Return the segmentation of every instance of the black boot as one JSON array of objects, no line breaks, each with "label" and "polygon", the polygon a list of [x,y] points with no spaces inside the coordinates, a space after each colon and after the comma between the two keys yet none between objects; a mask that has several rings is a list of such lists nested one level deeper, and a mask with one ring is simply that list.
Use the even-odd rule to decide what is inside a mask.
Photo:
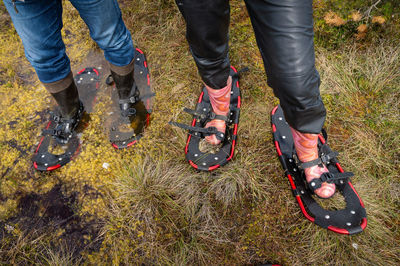
[{"label": "black boot", "polygon": [[71,137],[73,132],[77,126],[80,120],[83,113],[84,108],[82,103],[79,99],[78,91],[76,86],[73,81],[67,88],[59,92],[55,93],[51,93],[58,105],[59,114],[54,113],[52,119],[57,125],[53,131],[52,134],[56,139],[59,143],[66,144]]},{"label": "black boot", "polygon": [[119,104],[121,111],[121,115],[124,117],[134,116],[136,113],[135,107],[134,109],[133,106],[139,99],[139,90],[138,90],[134,80],[134,69],[126,75],[120,75],[111,70],[111,74],[115,83],[118,92],[119,98]]},{"label": "black boot", "polygon": [[57,103],[62,117],[68,119],[74,117],[80,107],[78,91],[74,81],[67,88],[59,92],[50,94],[53,96]]}]

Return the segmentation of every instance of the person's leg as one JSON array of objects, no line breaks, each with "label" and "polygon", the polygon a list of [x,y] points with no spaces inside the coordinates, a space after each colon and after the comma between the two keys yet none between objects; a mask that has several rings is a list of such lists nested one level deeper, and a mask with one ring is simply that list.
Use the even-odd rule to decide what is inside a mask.
[{"label": "person's leg", "polygon": [[[135,93],[134,82],[134,60],[135,50],[132,41],[131,35],[129,31],[126,27],[122,19],[122,15],[120,9],[116,0],[70,0],[90,30],[90,35],[103,51],[106,59],[110,64],[111,73],[113,77],[119,96],[120,100],[128,100]],[[122,110],[129,108],[130,103],[127,102],[121,105]]]},{"label": "person's leg", "polygon": [[20,37],[23,43],[26,57],[34,68],[40,80],[55,99],[59,106],[62,115],[67,118],[73,117],[76,113],[79,107],[79,99],[77,90],[74,83],[70,67],[70,62],[65,52],[65,46],[62,40],[61,34],[62,24],[62,5],[60,0],[34,0],[15,3],[18,13],[16,11],[11,0],[4,0],[5,5],[12,19],[14,26]]},{"label": "person's leg", "polygon": [[[214,112],[220,115],[226,115],[229,110],[230,93],[231,87],[229,75],[230,71],[230,63],[228,55],[228,42],[229,38],[228,33],[229,27],[230,13],[229,0],[205,0],[201,1],[193,0],[177,0],[176,2],[186,22],[186,36],[192,54],[198,68],[199,73],[206,86]],[[225,132],[225,122],[221,120],[215,119],[206,125],[206,127],[215,126],[220,132]],[[213,144],[218,144],[220,141],[216,139],[215,135],[206,137],[207,141]]]},{"label": "person's leg", "polygon": [[[287,121],[292,129],[296,150],[300,160],[304,162],[311,161],[318,158],[318,153],[317,149],[318,137],[325,120],[326,112],[319,91],[320,78],[315,66],[315,59],[313,35],[312,0],[245,0],[250,15],[256,38],[264,63],[268,79],[269,86],[273,88],[275,94],[279,99]],[[315,166],[305,169],[307,181],[317,178],[324,172],[329,171],[324,167]],[[335,184],[324,183],[322,187],[315,191],[320,197],[328,197],[334,194]]]}]

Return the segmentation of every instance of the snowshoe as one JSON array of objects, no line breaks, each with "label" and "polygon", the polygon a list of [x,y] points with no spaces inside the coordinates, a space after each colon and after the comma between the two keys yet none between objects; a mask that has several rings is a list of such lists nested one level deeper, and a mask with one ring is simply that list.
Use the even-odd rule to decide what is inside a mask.
[{"label": "snowshoe", "polygon": [[[134,145],[143,135],[145,128],[149,125],[150,119],[150,115],[152,111],[152,99],[155,95],[150,86],[150,75],[145,55],[141,50],[136,48],[134,62],[134,80],[132,88],[128,99],[118,99],[119,106],[111,118],[112,119],[109,136],[112,146],[117,149],[122,149]],[[111,85],[114,81],[111,75],[107,79],[107,84]]]},{"label": "snowshoe", "polygon": [[79,109],[74,117],[67,119],[62,116],[58,110],[51,113],[50,121],[42,132],[42,136],[37,148],[33,157],[33,162],[34,168],[40,171],[49,171],[54,170],[70,162],[79,152],[81,141],[77,133],[77,129],[79,125],[85,110],[91,110],[96,98],[97,89],[99,86],[99,74],[96,68],[85,68],[78,72],[74,79],[76,85],[81,99]]},{"label": "snowshoe", "polygon": [[[230,110],[227,117],[222,117],[217,115],[213,112],[206,87],[203,88],[194,111],[185,107],[184,111],[194,116],[191,125],[191,126],[170,121],[170,124],[184,129],[189,131],[185,151],[186,158],[190,165],[196,169],[204,171],[212,171],[228,163],[233,158],[235,147],[237,143],[237,133],[240,114],[241,98],[239,86],[239,75],[235,68],[231,66],[230,74],[232,77],[232,83],[230,105]],[[200,151],[200,143],[206,136],[213,135],[214,133],[219,141],[220,139],[222,144],[219,150],[215,153],[209,152],[204,152]],[[226,124],[226,132],[220,132],[214,127],[205,128],[206,124],[213,119],[218,119],[225,120]]]},{"label": "snowshoe", "polygon": [[[350,178],[353,174],[349,172],[344,172],[337,159],[338,153],[332,151],[327,143],[327,133],[323,130],[319,137],[318,149],[319,151],[319,158],[313,162],[302,163],[298,160],[295,149],[292,134],[289,126],[285,119],[283,111],[279,105],[272,110],[271,119],[274,143],[280,160],[290,184],[293,194],[297,201],[305,217],[312,222],[322,227],[337,233],[350,235],[362,232],[365,228],[367,224],[367,217],[364,204],[351,183]],[[335,210],[329,210],[325,209],[318,204],[312,196],[315,189],[319,188],[322,182],[335,183],[337,189],[343,196],[347,206],[343,209]],[[324,163],[330,172],[325,174],[319,179],[314,179],[310,182],[306,182],[305,174],[303,169],[309,167],[313,164],[320,164]]]}]

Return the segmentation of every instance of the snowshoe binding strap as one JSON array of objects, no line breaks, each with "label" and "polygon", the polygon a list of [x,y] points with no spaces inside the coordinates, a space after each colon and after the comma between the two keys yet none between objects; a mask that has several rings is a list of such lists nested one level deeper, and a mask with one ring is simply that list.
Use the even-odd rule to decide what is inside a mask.
[{"label": "snowshoe binding strap", "polygon": [[[339,154],[330,150],[326,143],[319,146],[319,158],[308,162],[301,162],[297,159],[296,161],[300,169],[304,169],[312,167],[317,165],[321,167],[330,163],[336,163],[338,162],[336,158]],[[321,187],[322,183],[326,182],[329,183],[333,183],[337,185],[341,184],[349,178],[355,175],[352,172],[334,173],[327,172],[322,174],[319,178],[316,178],[308,182],[308,186],[313,192]],[[292,157],[297,158],[297,156],[295,155]],[[329,153],[324,153],[324,151],[327,152]]]},{"label": "snowshoe binding strap", "polygon": [[[299,167],[301,167],[303,169],[309,168],[317,165],[321,166],[322,164],[326,164],[331,161],[336,160],[336,158],[339,154],[336,152],[331,152],[328,154],[324,154],[322,153],[319,158],[316,159],[308,162],[301,162],[299,163]],[[326,145],[325,143],[324,145]]]},{"label": "snowshoe binding strap", "polygon": [[343,184],[343,182],[347,181],[347,179],[354,175],[354,174],[350,172],[340,173],[335,173],[335,174],[328,172],[321,174],[320,178],[315,178],[308,182],[308,186],[313,192],[317,189],[321,187],[322,183],[326,182],[329,183],[335,183],[336,185]]},{"label": "snowshoe binding strap", "polygon": [[[109,135],[110,141],[113,147],[117,149],[121,149],[129,147],[135,144],[143,135],[145,129],[149,124],[152,105],[152,99],[155,95],[150,86],[150,75],[145,55],[140,49],[136,48],[134,62],[134,80],[131,92],[127,98],[121,99],[118,100],[119,110],[113,113],[120,114],[111,117],[112,121]],[[109,86],[114,82],[111,76],[107,78],[106,82]]]},{"label": "snowshoe binding strap", "polygon": [[51,119],[55,124],[54,128],[50,129],[46,129],[42,130],[42,134],[43,136],[48,135],[50,135],[56,139],[58,143],[63,144],[67,144],[70,138],[72,137],[73,133],[79,122],[83,113],[84,109],[82,102],[80,100],[79,105],[79,107],[76,114],[73,117],[68,119],[63,117],[59,114],[57,114],[53,112],[51,114]]},{"label": "snowshoe binding strap", "polygon": [[203,137],[204,136],[208,136],[213,135],[215,134],[217,139],[222,140],[220,141],[224,140],[225,134],[222,132],[218,131],[216,127],[210,127],[206,128],[190,126],[183,124],[170,121],[169,124],[175,126],[179,127],[185,130],[188,130],[190,135],[197,135],[197,133],[201,133]]},{"label": "snowshoe binding strap", "polygon": [[[213,112],[208,93],[206,88],[204,86],[194,110],[186,108],[183,110],[187,113],[191,114],[193,118],[191,125],[187,125],[171,121],[170,124],[189,131],[185,149],[186,158],[190,165],[196,169],[204,171],[212,171],[228,163],[233,158],[235,147],[237,140],[237,133],[239,121],[241,100],[239,84],[239,76],[235,68],[231,67],[230,75],[232,76],[232,83],[230,104],[229,108],[229,112],[227,116],[217,115]],[[217,152],[213,153],[200,151],[200,143],[204,138],[206,136],[215,135],[218,140],[221,140],[221,146]],[[205,128],[206,124],[213,119],[219,119],[226,122],[226,132],[220,132],[214,127]]]},{"label": "snowshoe binding strap", "polygon": [[[319,141],[318,145],[319,155],[320,159],[305,164],[298,161],[295,150],[292,134],[289,126],[285,119],[282,108],[278,105],[273,110],[271,114],[271,119],[274,142],[278,155],[280,161],[291,186],[293,194],[297,201],[301,210],[306,218],[312,222],[322,227],[337,233],[344,234],[354,234],[362,232],[365,228],[367,224],[367,217],[364,204],[351,183],[350,178],[353,174],[349,172],[344,172],[337,159],[337,153],[333,152],[326,142],[326,133],[322,132],[325,137],[319,134]],[[338,190],[343,196],[347,206],[343,209],[325,209],[319,205],[313,197],[313,191],[319,187],[324,182],[335,183]],[[305,178],[304,168],[320,164],[324,164],[330,172],[323,174],[320,178],[307,182]]]},{"label": "snowshoe binding strap", "polygon": [[196,110],[193,110],[185,107],[184,110],[186,112],[192,115],[197,119],[205,119],[212,120],[217,119],[222,120],[226,122],[229,122],[229,118],[226,116],[222,115],[218,115],[210,110],[208,112],[206,108],[199,108],[198,109],[199,105],[196,105]]}]

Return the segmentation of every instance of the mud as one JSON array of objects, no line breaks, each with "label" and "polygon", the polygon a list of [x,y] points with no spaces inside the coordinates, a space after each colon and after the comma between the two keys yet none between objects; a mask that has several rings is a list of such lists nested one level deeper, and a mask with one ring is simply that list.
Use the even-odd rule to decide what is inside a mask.
[{"label": "mud", "polygon": [[[19,237],[29,240],[39,238],[47,240],[55,252],[61,253],[67,250],[71,253],[73,259],[78,260],[83,251],[90,252],[96,251],[100,248],[102,241],[100,234],[100,227],[103,222],[94,216],[80,215],[76,212],[79,209],[78,192],[74,192],[70,195],[65,195],[63,191],[64,185],[60,183],[52,188],[49,192],[43,194],[31,193],[21,196],[18,203],[18,213],[4,222],[0,223],[0,242],[10,239],[17,242],[15,231],[20,231]],[[98,196],[89,186],[84,193],[90,196]],[[60,232],[55,238],[55,232]],[[3,246],[3,249],[8,247]]]}]

